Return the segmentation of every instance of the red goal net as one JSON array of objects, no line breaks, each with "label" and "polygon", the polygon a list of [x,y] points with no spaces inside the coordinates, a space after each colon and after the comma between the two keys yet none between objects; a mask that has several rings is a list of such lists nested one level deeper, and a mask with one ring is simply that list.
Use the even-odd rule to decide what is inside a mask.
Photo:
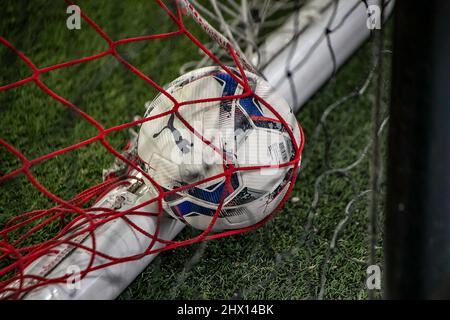
[{"label": "red goal net", "polygon": [[[179,110],[193,104],[252,97],[268,108],[279,120],[292,138],[293,133],[283,118],[278,114],[276,109],[252,91],[244,71],[252,68],[241,52],[222,37],[214,39],[223,45],[223,50],[234,63],[230,66],[223,63],[191,33],[185,22],[187,14],[194,15],[195,20],[212,36],[216,35],[200,17],[195,15],[193,8],[187,8],[185,1],[179,1],[171,6],[162,1],[156,0],[163,13],[170,17],[174,31],[127,38],[113,39],[94,21],[89,17],[89,13],[81,10],[81,17],[107,44],[107,50],[88,56],[43,67],[37,66],[27,54],[16,49],[18,39],[0,36],[0,43],[27,65],[30,75],[20,80],[0,86],[0,92],[31,85],[36,87],[71,112],[83,118],[96,130],[97,134],[87,139],[32,159],[5,137],[0,138],[0,146],[20,162],[20,167],[5,172],[0,178],[0,186],[22,175],[37,190],[54,203],[55,207],[29,211],[15,216],[0,227],[0,298],[17,299],[34,289],[54,283],[65,283],[71,274],[49,278],[46,273],[38,274],[27,272],[28,267],[43,257],[61,254],[61,247],[65,247],[65,253],[78,249],[90,254],[90,261],[80,272],[80,277],[84,278],[91,272],[114,265],[137,260],[149,255],[198,242],[245,232],[263,225],[273,214],[252,226],[220,232],[212,232],[213,225],[220,214],[225,197],[225,191],[221,196],[221,200],[208,228],[187,239],[169,240],[161,238],[159,224],[163,214],[163,200],[168,196],[208,181],[212,177],[170,190],[165,190],[158,186],[143,168],[133,149],[133,141],[121,152],[105,139],[109,135],[151,122],[173,113],[181,121],[185,121]],[[112,56],[130,73],[146,82],[149,87],[153,88],[173,102],[173,107],[170,111],[107,127],[75,103],[61,95],[42,80],[43,75],[57,70]],[[151,74],[147,75],[116,50],[122,45],[135,42],[147,42],[174,37],[184,37],[197,46],[201,55],[207,55],[215,65],[220,67],[233,78],[243,89],[242,94],[194,101],[177,101]],[[48,189],[34,174],[32,168],[54,158],[94,144],[99,145],[117,158],[115,169],[105,173],[103,182],[90,187],[70,199],[64,199]],[[114,220],[125,222],[136,232],[148,238],[145,250],[125,256],[112,256],[99,250],[96,246],[97,230]],[[123,211],[112,208],[98,206],[98,201],[115,188],[131,186],[136,183],[143,183],[144,178],[151,182],[158,191],[157,196]],[[281,207],[288,197],[296,179],[303,143],[303,136],[300,144],[295,151],[295,158],[279,166],[293,166],[286,192],[277,209]],[[226,185],[230,185],[232,174],[240,170],[261,170],[270,169],[263,166],[241,168],[235,166],[223,156],[223,173],[213,178],[224,178]],[[132,216],[154,217],[157,222],[155,232],[149,232],[133,222]],[[30,243],[29,238],[40,233],[48,234],[45,241],[38,243]],[[153,203],[159,209],[152,213],[142,209]],[[82,242],[88,237],[92,245],[87,245]],[[195,133],[195,128],[185,125],[188,129]],[[203,138],[205,145],[214,144]],[[50,265],[45,271],[50,271],[55,265]],[[103,263],[95,262],[100,257]],[[231,68],[240,72],[232,72]],[[73,4],[67,0],[67,5]]]}]

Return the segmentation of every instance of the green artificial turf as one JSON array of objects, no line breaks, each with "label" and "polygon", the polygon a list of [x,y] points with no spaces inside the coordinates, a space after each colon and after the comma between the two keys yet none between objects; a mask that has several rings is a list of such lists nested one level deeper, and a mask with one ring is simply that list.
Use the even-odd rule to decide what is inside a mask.
[{"label": "green artificial turf", "polygon": [[[318,197],[315,203],[315,183],[320,175],[331,168],[345,167],[355,161],[369,142],[372,128],[371,115],[375,97],[373,84],[361,96],[350,99],[331,113],[323,129],[315,140],[314,132],[325,109],[336,101],[360,88],[373,65],[374,42],[370,41],[362,47],[314,97],[297,114],[306,136],[303,160],[305,164],[290,198],[300,201],[289,200],[277,217],[261,228],[245,234],[192,245],[163,253],[121,294],[120,299],[205,298],[234,299],[311,299],[321,297],[328,299],[360,299],[368,297],[365,285],[368,250],[368,196],[357,197],[346,223],[338,235],[334,249],[329,248],[337,225],[346,217],[345,209],[348,203],[363,191],[370,188],[369,153],[356,168],[348,172],[347,176],[336,174],[325,176],[318,187]],[[72,102],[107,128],[133,120],[133,115],[143,115],[145,102],[152,99],[157,91],[122,65],[111,55],[101,59],[53,71],[40,76],[41,80],[58,94]],[[0,34],[25,54],[40,68],[108,50],[107,43],[83,21],[81,30],[67,30],[66,25],[66,4],[62,1],[1,1]],[[30,159],[38,157],[89,138],[98,133],[92,125],[73,111],[52,99],[33,83],[0,92],[0,136]],[[31,167],[32,173],[48,190],[64,199],[69,199],[86,188],[101,181],[102,169],[110,165],[113,158],[98,142],[64,154]],[[175,26],[158,6],[147,1],[78,1],[81,7],[113,40],[176,30]],[[201,58],[198,48],[184,37],[179,37],[126,44],[118,47],[119,53],[151,78],[162,85],[176,78],[181,64]],[[35,190],[23,174],[0,185],[0,229],[10,217],[26,211],[51,207],[56,204]],[[30,69],[10,50],[0,45],[0,87],[31,75]],[[20,161],[0,146],[0,176],[21,167]],[[107,136],[107,141],[120,150],[130,135],[125,129]],[[55,229],[54,225],[46,232],[40,232],[27,239],[28,243],[42,241]],[[378,234],[377,261],[382,266],[382,234]],[[207,38],[200,31],[193,30],[203,42]],[[390,55],[385,53],[386,70],[389,66]],[[193,231],[186,228],[182,237],[188,237]],[[390,49],[389,27],[385,48]],[[380,228],[382,223],[382,205],[380,211]],[[389,87],[389,76],[384,85]]]}]

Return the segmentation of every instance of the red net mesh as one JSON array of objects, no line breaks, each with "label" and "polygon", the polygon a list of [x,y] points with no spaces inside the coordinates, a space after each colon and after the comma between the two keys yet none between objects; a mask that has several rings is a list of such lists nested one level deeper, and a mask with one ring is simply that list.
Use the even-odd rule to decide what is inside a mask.
[{"label": "red net mesh", "polygon": [[[225,191],[210,224],[204,231],[194,237],[178,241],[171,241],[159,238],[159,224],[154,234],[149,233],[128,219],[133,215],[143,215],[155,217],[159,223],[159,218],[163,215],[162,204],[164,197],[220,177],[225,178],[225,185],[230,187],[230,179],[233,173],[240,170],[262,170],[265,166],[234,167],[218,147],[216,151],[223,156],[223,173],[192,184],[164,192],[141,167],[136,159],[118,151],[105,139],[107,135],[174,113],[192,133],[200,135],[179,113],[180,108],[195,103],[210,102],[235,99],[252,96],[274,113],[287,130],[293,141],[295,141],[293,134],[286,122],[271,105],[252,92],[243,69],[249,68],[236,51],[228,44],[224,45],[240,74],[239,78],[201,43],[184,25],[184,8],[177,1],[176,12],[172,12],[164,2],[156,0],[172,21],[178,30],[172,32],[115,40],[111,39],[94,21],[81,11],[81,17],[107,42],[109,49],[101,53],[53,65],[39,69],[26,54],[21,52],[7,39],[0,37],[0,43],[16,54],[33,72],[31,76],[0,87],[1,92],[30,83],[34,83],[49,96],[81,116],[97,129],[98,134],[91,138],[33,159],[26,158],[23,153],[5,140],[0,138],[0,145],[21,162],[21,167],[0,177],[0,183],[24,174],[29,182],[41,193],[56,203],[54,208],[30,211],[19,215],[7,222],[0,234],[0,261],[8,259],[8,264],[0,270],[0,278],[7,279],[0,282],[0,293],[2,298],[19,298],[25,293],[36,288],[50,284],[66,282],[69,275],[47,279],[45,275],[27,274],[25,269],[39,258],[54,253],[58,253],[57,247],[66,244],[73,248],[85,250],[91,254],[90,262],[80,273],[81,279],[90,272],[113,265],[140,259],[147,255],[203,241],[245,232],[261,226],[273,217],[273,213],[255,225],[240,229],[214,233],[211,230],[220,212],[225,199]],[[74,104],[58,94],[41,81],[40,76],[51,71],[102,58],[108,56],[112,56],[131,72],[172,101],[174,106],[170,111],[107,128]],[[244,88],[243,94],[231,96],[179,102],[159,84],[134,66],[118,53],[117,47],[126,43],[166,38],[180,36],[185,36]],[[92,186],[71,199],[67,200],[58,197],[41,184],[31,171],[31,167],[62,154],[90,145],[98,141],[105,149],[126,164],[126,172],[121,175],[110,173],[102,183]],[[138,232],[148,237],[148,246],[143,252],[124,257],[109,256],[96,249],[96,229],[113,219],[122,219]],[[135,177],[129,175],[134,169],[154,184],[159,194],[144,203],[124,211],[95,207],[91,205],[111,190],[122,185],[130,185]],[[46,226],[56,221],[61,221],[61,227],[54,237],[42,243],[32,245],[26,244],[24,240],[34,233],[40,232]],[[300,146],[295,151],[295,159],[279,165],[279,167],[293,166],[293,173],[297,172],[303,145],[303,135]],[[289,187],[277,209],[281,207],[288,197],[296,179],[296,174],[291,174]],[[157,203],[158,211],[152,213],[139,210],[151,203]],[[92,237],[92,247],[86,246],[76,240],[88,236]],[[93,263],[98,255],[109,261],[101,264]],[[204,143],[214,148],[213,144],[202,137]],[[10,236],[18,231],[22,232],[20,237]],[[156,247],[155,243],[161,243],[165,245]]]}]

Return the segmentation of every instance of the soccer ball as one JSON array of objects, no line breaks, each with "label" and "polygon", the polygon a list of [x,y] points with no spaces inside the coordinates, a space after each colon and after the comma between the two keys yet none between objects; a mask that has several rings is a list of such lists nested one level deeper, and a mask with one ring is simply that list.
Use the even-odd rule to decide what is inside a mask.
[{"label": "soccer ball", "polygon": [[[142,124],[138,138],[138,157],[152,181],[144,180],[156,193],[155,183],[165,192],[163,203],[163,209],[173,217],[196,228],[204,230],[209,227],[220,205],[221,209],[211,230],[216,231],[241,228],[254,225],[272,213],[283,199],[295,174],[293,164],[282,167],[278,166],[296,159],[301,142],[301,134],[295,116],[285,100],[275,92],[265,80],[251,72],[245,72],[251,91],[275,108],[290,128],[285,127],[273,112],[252,95],[214,101],[210,99],[243,94],[243,87],[229,74],[220,67],[207,67],[192,71],[178,78],[167,86],[166,91],[181,105],[174,109],[174,101],[162,92],[148,104],[145,118],[153,117]],[[230,68],[237,78],[241,77],[238,70]],[[288,132],[292,132],[293,140]]]}]

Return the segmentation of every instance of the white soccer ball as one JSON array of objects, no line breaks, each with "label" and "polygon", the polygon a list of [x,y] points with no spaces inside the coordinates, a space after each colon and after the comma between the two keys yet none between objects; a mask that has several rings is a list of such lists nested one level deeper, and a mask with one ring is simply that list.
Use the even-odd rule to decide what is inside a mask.
[{"label": "white soccer ball", "polygon": [[[294,165],[279,167],[279,165],[296,159],[297,152],[301,143],[301,134],[295,116],[285,100],[275,92],[269,84],[259,76],[248,72],[246,74],[251,90],[275,109],[288,125],[293,135],[293,139],[274,113],[252,96],[209,102],[201,102],[197,100],[238,95],[243,92],[243,87],[229,74],[220,67],[204,67],[190,72],[178,78],[168,85],[166,91],[179,102],[197,101],[197,103],[181,105],[178,109],[178,114],[170,113],[143,123],[140,130],[138,140],[138,155],[150,177],[166,193],[163,203],[164,210],[174,217],[196,228],[204,230],[209,227],[221,202],[223,202],[221,210],[211,230],[216,231],[241,228],[253,225],[271,214],[285,196],[291,182]],[[163,94],[159,94],[147,107],[145,118],[153,117],[173,110],[174,103]],[[239,72],[235,69],[229,68],[239,78]],[[150,181],[145,179],[147,184],[157,191]],[[233,166],[237,171],[230,171]]]}]

